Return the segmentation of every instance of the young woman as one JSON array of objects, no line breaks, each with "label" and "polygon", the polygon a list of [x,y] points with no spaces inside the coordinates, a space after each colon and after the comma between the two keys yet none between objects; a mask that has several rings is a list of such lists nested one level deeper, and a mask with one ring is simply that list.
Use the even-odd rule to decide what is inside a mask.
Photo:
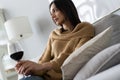
[{"label": "young woman", "polygon": [[27,76],[27,75],[31,75],[31,76],[24,78],[20,79],[23,80],[62,80],[62,77],[61,66],[67,57],[75,50],[81,46],[86,42],[91,39],[94,35],[94,30],[93,26],[89,23],[85,22],[81,22],[78,16],[77,10],[76,9],[72,1],[70,0],[53,0],[49,6],[50,12],[52,19],[57,26],[59,26],[60,27],[52,31],[49,37],[47,45],[41,58],[40,58],[38,63],[33,62],[29,61],[19,61],[16,66],[16,70],[17,70],[19,74],[23,74]]}]

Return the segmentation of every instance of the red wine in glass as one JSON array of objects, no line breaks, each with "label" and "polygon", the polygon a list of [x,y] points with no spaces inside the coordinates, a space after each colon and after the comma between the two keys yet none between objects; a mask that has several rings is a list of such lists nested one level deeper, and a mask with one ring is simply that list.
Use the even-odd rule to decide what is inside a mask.
[{"label": "red wine in glass", "polygon": [[20,60],[23,56],[24,52],[19,43],[20,42],[9,42],[7,46],[8,48],[8,54],[11,56],[9,57],[16,61],[20,61]]},{"label": "red wine in glass", "polygon": [[23,51],[20,51],[13,53],[9,56],[16,61],[20,61],[20,60],[23,56],[24,52]]}]

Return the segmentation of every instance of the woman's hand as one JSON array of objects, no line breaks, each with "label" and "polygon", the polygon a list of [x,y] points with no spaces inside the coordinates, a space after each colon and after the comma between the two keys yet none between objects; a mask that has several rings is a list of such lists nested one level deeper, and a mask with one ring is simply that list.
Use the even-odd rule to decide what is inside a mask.
[{"label": "woman's hand", "polygon": [[26,60],[27,61],[19,61],[16,65],[15,67],[17,71],[19,74],[23,74],[27,76],[28,75],[32,75],[30,74],[35,75],[39,75],[37,73],[42,70],[43,70],[43,66],[40,64],[30,61]]}]

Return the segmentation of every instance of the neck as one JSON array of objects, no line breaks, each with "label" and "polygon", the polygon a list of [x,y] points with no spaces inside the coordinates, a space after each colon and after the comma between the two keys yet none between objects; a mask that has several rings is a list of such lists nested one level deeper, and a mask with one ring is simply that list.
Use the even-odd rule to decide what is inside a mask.
[{"label": "neck", "polygon": [[67,21],[62,25],[64,30],[67,31],[71,32],[74,28],[72,24],[71,25],[70,21]]}]

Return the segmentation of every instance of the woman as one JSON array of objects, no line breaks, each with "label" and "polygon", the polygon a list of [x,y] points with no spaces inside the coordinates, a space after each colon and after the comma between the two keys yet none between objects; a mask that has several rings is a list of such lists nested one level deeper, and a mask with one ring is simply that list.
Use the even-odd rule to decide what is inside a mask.
[{"label": "woman", "polygon": [[94,35],[94,30],[93,26],[89,23],[85,22],[81,22],[78,16],[77,10],[76,9],[72,1],[70,0],[53,0],[49,6],[50,12],[52,19],[56,25],[60,26],[60,28],[58,28],[52,31],[49,37],[49,38],[46,49],[45,50],[41,58],[40,58],[38,63],[33,62],[29,61],[19,61],[16,66],[16,70],[17,70],[19,74],[23,74],[27,76],[27,75],[31,75],[31,76],[24,78],[20,79],[23,80],[62,80],[62,73],[60,68],[63,63],[68,56],[75,50],[81,46],[86,42],[91,39]]}]

